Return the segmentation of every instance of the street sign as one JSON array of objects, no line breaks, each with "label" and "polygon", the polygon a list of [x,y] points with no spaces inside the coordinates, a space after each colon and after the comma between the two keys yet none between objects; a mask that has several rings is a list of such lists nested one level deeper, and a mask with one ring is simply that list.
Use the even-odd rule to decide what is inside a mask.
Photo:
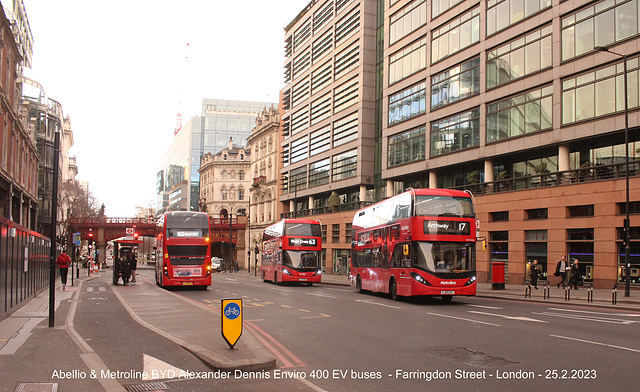
[{"label": "street sign", "polygon": [[243,322],[243,318],[242,299],[222,299],[221,304],[221,333],[224,339],[232,350],[242,334]]},{"label": "street sign", "polygon": [[81,246],[81,233],[79,232],[75,232],[73,235],[74,240],[74,244],[79,246],[80,244]]},{"label": "street sign", "polygon": [[126,235],[129,236],[133,236],[134,232],[134,228],[127,228],[125,229],[126,231]]}]

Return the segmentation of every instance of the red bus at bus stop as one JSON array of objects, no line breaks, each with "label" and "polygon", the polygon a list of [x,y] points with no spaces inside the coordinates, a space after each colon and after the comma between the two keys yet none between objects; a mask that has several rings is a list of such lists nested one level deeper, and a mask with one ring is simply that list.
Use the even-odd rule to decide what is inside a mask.
[{"label": "red bus at bus stop", "polygon": [[160,287],[195,286],[205,290],[211,285],[210,227],[208,214],[202,212],[174,211],[176,212],[167,212],[157,221],[156,232],[156,268],[155,272],[156,282]]},{"label": "red bus at bus stop", "polygon": [[284,219],[264,229],[263,238],[262,263],[262,275],[263,281],[272,281],[277,284],[283,282],[296,282],[305,283],[309,286],[321,282],[321,270],[320,266],[322,243],[322,234],[320,222],[316,220],[300,219]]},{"label": "red bus at bus stop", "polygon": [[360,210],[354,216],[352,227],[353,236],[351,257],[350,282],[357,292],[368,291],[388,293],[395,301],[400,296],[441,296],[446,303],[456,296],[476,296],[476,221],[472,194],[462,191],[439,189],[411,189],[405,192]]}]

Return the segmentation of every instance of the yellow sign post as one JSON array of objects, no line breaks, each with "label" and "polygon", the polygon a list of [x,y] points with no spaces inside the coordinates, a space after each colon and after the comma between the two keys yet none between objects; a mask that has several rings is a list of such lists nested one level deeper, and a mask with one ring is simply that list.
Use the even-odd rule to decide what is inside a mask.
[{"label": "yellow sign post", "polygon": [[221,333],[224,339],[230,347],[232,350],[242,334],[243,324],[243,316],[242,299],[222,299],[221,304]]}]

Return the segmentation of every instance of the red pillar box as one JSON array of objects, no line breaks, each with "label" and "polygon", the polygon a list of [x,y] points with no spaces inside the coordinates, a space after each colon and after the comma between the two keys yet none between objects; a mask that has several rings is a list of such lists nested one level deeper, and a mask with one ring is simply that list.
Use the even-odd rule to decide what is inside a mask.
[{"label": "red pillar box", "polygon": [[492,290],[505,290],[505,262],[491,262],[492,276]]}]

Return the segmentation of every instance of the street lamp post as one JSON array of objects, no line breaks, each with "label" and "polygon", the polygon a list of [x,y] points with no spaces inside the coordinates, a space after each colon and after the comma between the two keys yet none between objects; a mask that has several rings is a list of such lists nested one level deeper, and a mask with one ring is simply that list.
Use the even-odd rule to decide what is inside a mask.
[{"label": "street lamp post", "polygon": [[624,102],[625,127],[624,131],[625,141],[625,171],[626,189],[625,210],[624,233],[625,255],[625,297],[630,297],[630,213],[629,208],[630,190],[630,186],[629,182],[630,178],[629,167],[629,119],[628,96],[627,71],[627,55],[610,51],[608,47],[596,46],[595,49],[599,51],[611,53],[612,54],[621,57],[623,61]]}]

